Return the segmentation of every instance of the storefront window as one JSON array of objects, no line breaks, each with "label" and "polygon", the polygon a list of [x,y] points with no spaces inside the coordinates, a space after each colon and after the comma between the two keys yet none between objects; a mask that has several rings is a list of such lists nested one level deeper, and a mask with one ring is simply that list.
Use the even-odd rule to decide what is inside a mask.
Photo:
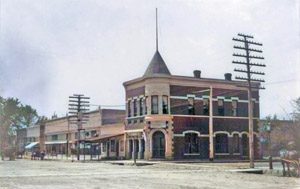
[{"label": "storefront window", "polygon": [[115,146],[115,140],[111,140],[111,152],[115,152],[116,151]]}]

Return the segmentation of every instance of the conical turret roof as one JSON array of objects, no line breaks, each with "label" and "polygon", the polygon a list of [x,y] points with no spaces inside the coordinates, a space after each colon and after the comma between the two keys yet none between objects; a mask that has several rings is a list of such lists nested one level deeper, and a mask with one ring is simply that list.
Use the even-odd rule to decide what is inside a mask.
[{"label": "conical turret roof", "polygon": [[144,72],[144,77],[161,76],[170,76],[171,74],[160,54],[159,51],[156,51],[145,73]]}]

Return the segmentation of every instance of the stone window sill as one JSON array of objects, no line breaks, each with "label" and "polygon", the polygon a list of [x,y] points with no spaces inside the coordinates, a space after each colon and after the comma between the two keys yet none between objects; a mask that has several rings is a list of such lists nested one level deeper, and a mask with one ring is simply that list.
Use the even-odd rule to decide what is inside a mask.
[{"label": "stone window sill", "polygon": [[215,153],[215,155],[230,155],[230,153]]},{"label": "stone window sill", "polygon": [[189,156],[192,155],[190,156],[195,155],[200,155],[200,153],[184,153],[184,156]]}]

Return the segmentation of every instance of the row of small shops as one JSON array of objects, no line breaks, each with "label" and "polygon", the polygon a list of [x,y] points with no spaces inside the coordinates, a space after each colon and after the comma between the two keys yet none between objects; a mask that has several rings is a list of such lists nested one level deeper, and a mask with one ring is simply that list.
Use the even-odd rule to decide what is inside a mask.
[{"label": "row of small shops", "polygon": [[[125,117],[125,111],[121,110],[110,110],[100,109],[89,113],[90,119],[86,125],[84,125],[83,129],[78,132],[76,125],[70,125],[68,122],[68,117],[54,118],[40,125],[36,125],[31,127],[22,129],[18,132],[17,137],[18,154],[29,158],[34,155],[39,156],[42,152],[47,157],[63,156],[67,157],[80,155],[81,156],[90,156],[90,158],[104,159],[108,158],[115,159],[121,159],[125,158],[124,141],[124,125],[122,117]],[[121,119],[116,119],[116,117],[121,117]],[[77,137],[79,133],[81,137]]]}]

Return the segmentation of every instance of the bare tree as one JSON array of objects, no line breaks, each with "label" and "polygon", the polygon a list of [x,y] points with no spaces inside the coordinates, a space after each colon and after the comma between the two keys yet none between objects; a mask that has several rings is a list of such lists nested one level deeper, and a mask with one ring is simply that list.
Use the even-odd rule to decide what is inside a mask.
[{"label": "bare tree", "polygon": [[300,152],[300,97],[296,99],[291,101],[291,105],[293,109],[291,113],[287,113],[285,110],[286,114],[286,118],[289,120],[291,120],[290,122],[286,123],[287,128],[288,128],[293,139],[293,141],[290,146],[289,145],[290,150],[295,150],[299,152]]}]

